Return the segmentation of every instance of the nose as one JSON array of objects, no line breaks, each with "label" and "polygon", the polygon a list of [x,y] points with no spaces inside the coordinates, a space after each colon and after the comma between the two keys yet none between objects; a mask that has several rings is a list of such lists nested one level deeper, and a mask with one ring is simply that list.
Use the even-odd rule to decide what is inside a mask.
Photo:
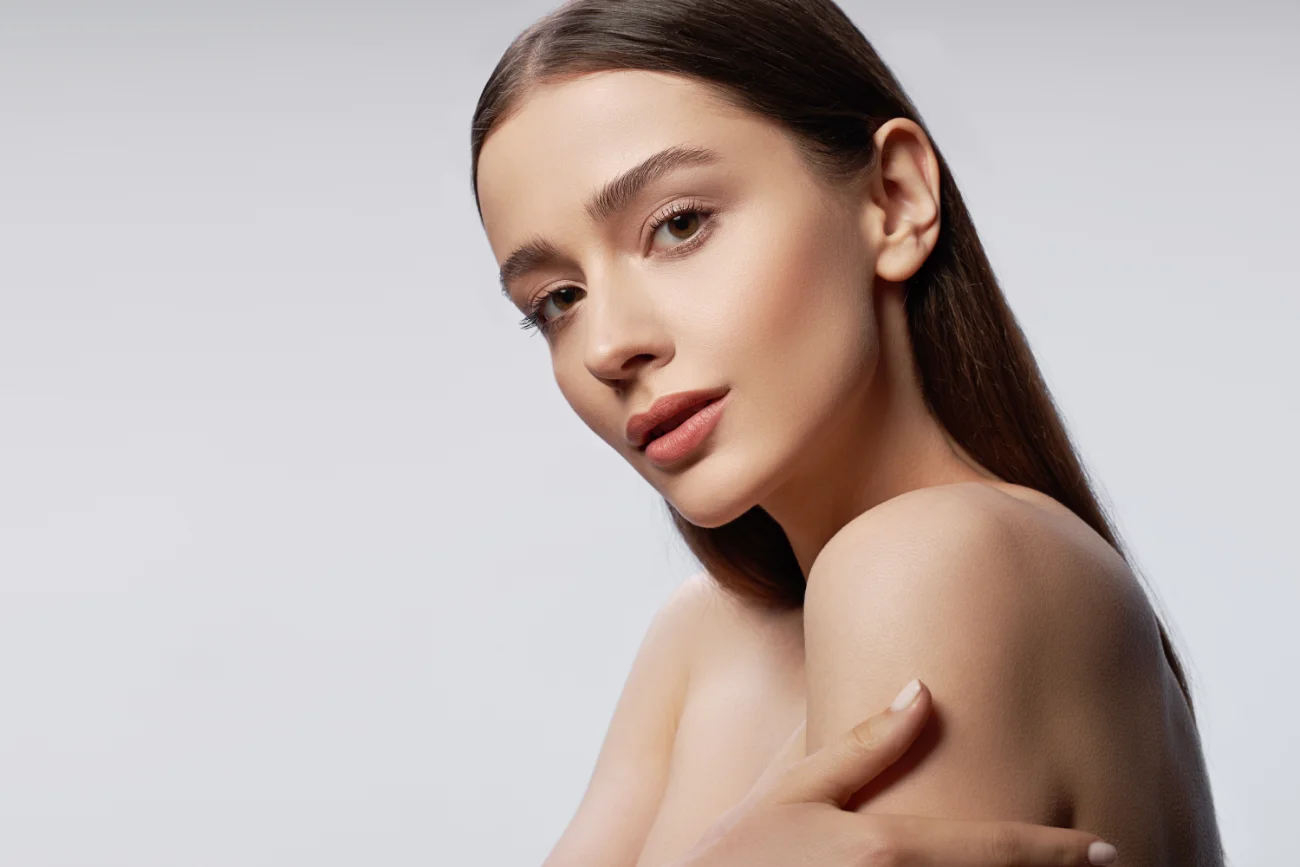
[{"label": "nose", "polygon": [[601,286],[589,286],[587,297],[583,301],[584,364],[592,375],[614,387],[621,387],[644,366],[663,363],[670,357],[671,351],[667,333],[649,295],[650,288],[632,278],[618,281],[605,281]]}]

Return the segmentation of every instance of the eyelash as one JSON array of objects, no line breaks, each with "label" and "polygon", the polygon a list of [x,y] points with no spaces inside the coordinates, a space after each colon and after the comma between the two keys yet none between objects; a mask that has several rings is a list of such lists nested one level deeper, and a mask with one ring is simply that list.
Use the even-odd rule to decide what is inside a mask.
[{"label": "eyelash", "polygon": [[[650,229],[651,240],[661,226],[678,216],[685,214],[698,214],[702,219],[702,225],[693,236],[665,255],[676,256],[697,246],[711,230],[705,227],[711,226],[713,212],[695,200],[685,200],[669,206],[653,218]],[[548,299],[558,292],[578,287],[567,284],[557,287],[539,296],[530,304],[527,314],[519,323],[520,327],[526,330],[534,329],[546,336],[553,336],[558,330],[558,325],[571,318],[570,314],[565,314],[546,321],[541,318],[541,311]]]}]

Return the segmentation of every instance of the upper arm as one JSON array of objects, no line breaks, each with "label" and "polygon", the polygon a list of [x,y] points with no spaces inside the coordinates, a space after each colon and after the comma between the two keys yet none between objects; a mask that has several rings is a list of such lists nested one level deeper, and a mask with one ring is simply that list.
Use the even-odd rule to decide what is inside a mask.
[{"label": "upper arm", "polygon": [[701,571],[679,586],[655,615],[641,643],[617,703],[590,780],[576,813],[544,863],[544,867],[621,867],[635,864],[654,819],[666,784],[675,735],[685,690],[695,626],[712,579]]},{"label": "upper arm", "polygon": [[852,521],[827,544],[810,571],[804,609],[806,658],[808,752],[887,706],[904,683],[917,676],[932,690],[934,712],[908,753],[868,785],[848,806],[860,812],[881,812],[972,819],[1010,819],[1050,824],[1062,807],[1060,778],[1052,763],[1052,720],[1059,707],[1052,698],[1066,687],[1056,683],[1046,644],[1058,608],[1033,571],[1022,527],[1013,525],[968,490],[935,488],[912,492]]}]

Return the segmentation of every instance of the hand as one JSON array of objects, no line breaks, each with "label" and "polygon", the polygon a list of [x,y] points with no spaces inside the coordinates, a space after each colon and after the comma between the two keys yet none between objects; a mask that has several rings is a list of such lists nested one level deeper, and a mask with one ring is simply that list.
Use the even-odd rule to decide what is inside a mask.
[{"label": "hand", "polygon": [[[778,773],[765,775],[740,804],[727,811],[674,867],[899,867],[1066,867],[1112,863],[1115,849],[1091,833],[1011,821],[980,821],[880,814],[858,814],[842,809],[852,796],[907,751],[933,708],[929,691],[923,684],[911,703],[899,711],[888,709],[864,721],[840,738]],[[791,738],[791,743],[804,732],[801,726]]]}]

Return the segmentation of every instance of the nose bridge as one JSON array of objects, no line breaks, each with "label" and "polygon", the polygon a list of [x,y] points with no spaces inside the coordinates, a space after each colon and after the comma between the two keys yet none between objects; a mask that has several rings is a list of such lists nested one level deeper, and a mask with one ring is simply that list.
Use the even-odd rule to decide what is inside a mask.
[{"label": "nose bridge", "polygon": [[603,379],[617,379],[626,376],[628,361],[642,355],[656,355],[664,351],[663,342],[664,337],[648,286],[630,269],[611,268],[604,271],[595,282],[589,282],[588,295],[582,302],[586,307],[582,312],[584,320],[586,365],[593,374]]}]

